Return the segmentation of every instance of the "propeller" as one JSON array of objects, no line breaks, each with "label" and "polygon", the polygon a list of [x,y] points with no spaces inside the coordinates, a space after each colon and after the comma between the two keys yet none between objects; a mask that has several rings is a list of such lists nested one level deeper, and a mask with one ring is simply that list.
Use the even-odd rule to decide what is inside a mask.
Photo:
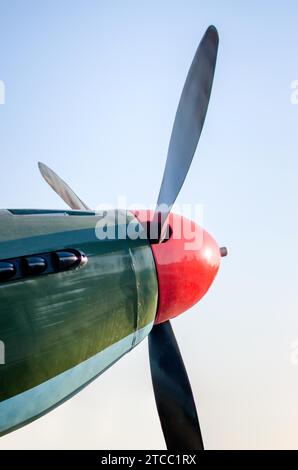
[{"label": "propeller", "polygon": [[170,322],[168,321],[154,326],[149,336],[149,352],[151,373],[156,403],[166,444],[169,450],[203,450],[204,448],[195,404],[190,384],[178,345],[173,331]]},{"label": "propeller", "polygon": [[190,167],[203,127],[208,107],[213,81],[216,63],[219,39],[217,29],[213,26],[209,26],[204,35],[197,49],[186,79],[177,110],[170,140],[165,168],[157,203],[157,212],[162,213],[161,228],[161,242],[164,238],[167,218],[184,182]]},{"label": "propeller", "polygon": [[89,208],[74,192],[56,173],[43,163],[39,162],[38,165],[41,174],[45,180],[52,188],[64,201],[71,209],[76,210],[90,210]]},{"label": "propeller", "polygon": [[[217,29],[213,26],[209,26],[204,35],[199,45],[187,76],[178,107],[170,140],[166,164],[157,203],[156,213],[161,224],[160,235],[160,243],[166,237],[168,216],[188,173],[203,127],[209,102],[213,81],[216,63],[219,39]],[[149,336],[149,352],[152,380],[156,403],[163,432],[168,449],[181,449],[204,450],[203,442],[195,404],[189,380],[170,322],[168,321],[154,326]]]},{"label": "propeller", "polygon": [[[165,169],[161,185],[155,214],[161,227],[159,242],[164,240],[167,224],[167,218],[184,182],[190,167],[204,124],[211,92],[216,63],[219,39],[215,26],[209,26],[204,35],[199,45],[188,73],[177,110],[169,145]],[[163,432],[168,449],[203,450],[203,442],[195,404],[190,384],[178,345],[170,323],[167,321],[154,326],[149,336],[149,355],[152,380],[156,403]],[[38,163],[42,175],[47,182],[54,190],[72,209],[83,210],[90,209],[57,174],[43,163]]]}]

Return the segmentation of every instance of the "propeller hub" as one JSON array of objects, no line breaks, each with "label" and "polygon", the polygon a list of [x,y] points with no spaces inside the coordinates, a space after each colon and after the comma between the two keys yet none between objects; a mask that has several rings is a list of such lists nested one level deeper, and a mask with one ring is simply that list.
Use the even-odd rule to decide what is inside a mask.
[{"label": "propeller hub", "polygon": [[[156,266],[159,289],[159,294],[158,309],[155,323],[161,323],[179,315],[194,305],[205,295],[212,283],[216,275],[220,265],[221,256],[220,249],[215,241],[208,232],[201,228],[194,222],[179,215],[171,213],[168,220],[171,236],[167,241],[157,244],[151,244]],[[142,224],[150,222],[154,215],[152,211],[135,211],[134,214]]]}]

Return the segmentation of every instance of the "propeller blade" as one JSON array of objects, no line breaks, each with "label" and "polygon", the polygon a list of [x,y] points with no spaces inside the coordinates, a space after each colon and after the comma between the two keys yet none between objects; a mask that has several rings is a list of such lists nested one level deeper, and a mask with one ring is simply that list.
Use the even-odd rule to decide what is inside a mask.
[{"label": "propeller blade", "polygon": [[157,211],[162,212],[163,216],[163,225],[165,224],[167,217],[178,195],[186,177],[190,166],[201,134],[205,119],[209,102],[213,81],[217,56],[219,39],[217,29],[213,26],[209,26],[204,35],[198,47],[186,79],[176,114],[170,141],[169,146],[166,164],[157,203]]},{"label": "propeller blade", "polygon": [[42,176],[45,180],[52,188],[63,200],[71,209],[76,210],[91,210],[74,192],[56,173],[43,163],[38,162],[38,166]]},{"label": "propeller blade", "polygon": [[149,352],[151,373],[156,403],[163,432],[168,450],[203,450],[204,448],[195,404],[191,388],[185,367],[170,322],[168,321],[154,326],[149,336]]}]

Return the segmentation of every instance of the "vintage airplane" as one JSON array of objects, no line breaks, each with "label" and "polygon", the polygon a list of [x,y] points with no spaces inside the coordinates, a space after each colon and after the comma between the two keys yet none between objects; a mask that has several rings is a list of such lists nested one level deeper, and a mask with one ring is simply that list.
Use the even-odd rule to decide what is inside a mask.
[{"label": "vintage airplane", "polygon": [[[204,449],[195,405],[188,377],[169,321],[199,301],[209,288],[219,268],[221,257],[227,253],[225,248],[220,248],[211,236],[194,222],[190,222],[191,230],[201,236],[200,247],[185,249],[186,238],[175,233],[177,224],[187,222],[184,218],[170,212],[184,181],[193,158],[206,116],[214,75],[218,46],[218,34],[215,26],[210,26],[201,40],[189,71],[179,104],[170,141],[166,165],[155,212],[139,211],[107,211],[104,216],[106,230],[118,228],[116,237],[98,238],[97,229],[103,217],[90,209],[52,170],[40,163],[39,168],[44,178],[73,210],[0,210],[0,339],[5,346],[5,364],[0,365],[0,435],[4,435],[38,418],[75,394],[148,336],[151,371],[156,402],[166,443],[169,449]],[[121,236],[130,225],[146,235],[134,239]],[[157,229],[157,236],[153,237],[147,227]]]}]

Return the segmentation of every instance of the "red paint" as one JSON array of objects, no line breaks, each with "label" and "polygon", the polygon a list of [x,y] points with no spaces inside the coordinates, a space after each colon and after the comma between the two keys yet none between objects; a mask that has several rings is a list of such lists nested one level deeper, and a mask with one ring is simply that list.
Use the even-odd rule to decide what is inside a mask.
[{"label": "red paint", "polygon": [[[157,272],[159,288],[159,298],[158,309],[155,323],[160,323],[175,317],[187,310],[201,299],[209,289],[218,271],[221,257],[219,248],[214,239],[194,222],[175,214],[170,214],[169,219],[169,224],[172,230],[172,235],[170,239],[163,243],[151,245],[155,260]],[[149,211],[135,211],[134,213],[140,222],[146,222],[152,219],[153,213]]]}]

